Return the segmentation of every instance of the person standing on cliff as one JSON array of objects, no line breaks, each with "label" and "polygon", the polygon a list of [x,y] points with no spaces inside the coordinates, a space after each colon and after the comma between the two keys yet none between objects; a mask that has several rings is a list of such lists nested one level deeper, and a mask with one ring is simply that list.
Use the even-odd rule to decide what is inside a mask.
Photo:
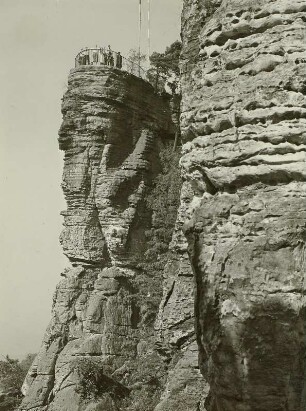
[{"label": "person standing on cliff", "polygon": [[108,54],[107,52],[108,58],[108,64],[109,66],[114,67],[114,60],[113,53],[109,44],[108,49]]},{"label": "person standing on cliff", "polygon": [[122,57],[120,52],[119,51],[116,55],[116,67],[120,69],[122,68]]},{"label": "person standing on cliff", "polygon": [[110,51],[108,53],[108,61],[110,66],[113,67],[114,67],[114,58],[113,53],[114,52]]},{"label": "person standing on cliff", "polygon": [[110,65],[111,65],[111,62],[113,58],[112,53],[112,51],[110,45],[108,45],[107,58],[107,64]]},{"label": "person standing on cliff", "polygon": [[90,59],[89,50],[86,46],[85,50],[84,59],[84,65],[89,65],[90,63]]},{"label": "person standing on cliff", "polygon": [[99,61],[99,55],[97,51],[95,50],[93,53],[93,64],[97,65]]},{"label": "person standing on cliff", "polygon": [[109,58],[110,60],[110,66],[113,67],[114,67],[114,58],[112,54]]},{"label": "person standing on cliff", "polygon": [[103,63],[104,65],[108,65],[108,55],[105,49],[103,49]]},{"label": "person standing on cliff", "polygon": [[104,49],[101,47],[100,46],[99,53],[99,59],[100,65],[103,64],[101,65],[105,64],[104,53]]}]

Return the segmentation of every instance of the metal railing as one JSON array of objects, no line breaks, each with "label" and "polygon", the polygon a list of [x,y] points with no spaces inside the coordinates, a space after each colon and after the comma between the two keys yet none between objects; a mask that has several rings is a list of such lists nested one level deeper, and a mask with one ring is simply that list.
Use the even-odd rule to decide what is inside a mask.
[{"label": "metal railing", "polygon": [[148,81],[147,72],[137,63],[122,56],[120,52],[115,52],[109,48],[97,47],[95,48],[86,48],[81,50],[77,55],[75,59],[75,67],[77,68],[81,66],[107,66],[119,69],[127,72]]}]

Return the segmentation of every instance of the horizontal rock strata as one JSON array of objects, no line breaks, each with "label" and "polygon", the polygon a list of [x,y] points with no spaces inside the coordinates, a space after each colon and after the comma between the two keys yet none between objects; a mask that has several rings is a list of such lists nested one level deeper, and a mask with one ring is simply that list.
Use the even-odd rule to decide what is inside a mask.
[{"label": "horizontal rock strata", "polygon": [[20,409],[36,411],[116,410],[119,403],[123,403],[133,389],[131,376],[134,362],[140,351],[141,300],[134,282],[141,273],[136,265],[146,248],[144,232],[151,225],[151,213],[146,206],[145,197],[160,169],[159,160],[159,147],[168,138],[174,138],[174,132],[168,99],[155,94],[152,86],[142,80],[115,69],[100,67],[86,67],[72,70],[69,77],[68,88],[62,103],[63,121],[59,134],[59,144],[64,153],[63,189],[67,203],[67,210],[62,213],[64,217],[64,228],[61,238],[63,248],[73,267],[65,270],[55,293],[51,321],[44,338],[42,347],[28,375],[24,385],[25,398]]},{"label": "horizontal rock strata", "polygon": [[201,371],[210,384],[210,392],[206,402],[206,410],[247,411],[283,410],[300,411],[305,410],[305,269],[304,252],[305,230],[305,42],[305,2],[281,0],[252,2],[248,0],[220,1],[205,1],[185,0],[183,15],[182,98],[181,130],[185,142],[181,162],[184,182],[180,208],[190,210],[184,229],[189,243],[189,252],[196,281],[196,325]]},{"label": "horizontal rock strata", "polygon": [[[155,247],[153,231],[169,231],[169,220],[161,227],[156,225],[157,216],[148,205],[163,166],[162,159],[166,141],[174,138],[178,111],[171,111],[172,101],[155,93],[149,83],[116,69],[89,66],[72,70],[62,105],[63,121],[59,134],[59,144],[64,153],[63,189],[67,203],[61,244],[72,266],[61,274],[63,278],[55,292],[51,321],[44,338],[43,345],[26,378],[21,411],[119,411],[304,411],[306,404],[305,369],[305,142],[305,2],[284,0],[184,0],[182,23],[181,89],[182,93],[180,125],[183,144],[180,166],[183,180],[179,205],[176,221],[165,264],[152,275],[153,262],[145,257]],[[160,263],[160,254],[155,251],[156,261]]]}]

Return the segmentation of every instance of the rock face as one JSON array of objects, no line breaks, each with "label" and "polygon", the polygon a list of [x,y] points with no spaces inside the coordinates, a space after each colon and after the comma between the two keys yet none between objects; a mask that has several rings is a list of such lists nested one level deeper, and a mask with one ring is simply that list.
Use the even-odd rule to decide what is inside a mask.
[{"label": "rock face", "polygon": [[[179,210],[170,201],[171,217],[163,214],[165,192],[176,183],[162,186],[158,212],[149,206],[163,166],[165,147],[176,134],[173,119],[177,117],[168,98],[157,95],[148,83],[115,69],[91,66],[72,70],[62,107],[63,123],[59,133],[60,148],[65,151],[63,189],[67,202],[61,239],[63,249],[71,263],[55,292],[52,318],[39,353],[24,383],[25,397],[20,410],[53,411],[304,411],[306,407],[305,364],[305,268],[304,263],[305,215],[305,84],[304,29],[306,5],[303,1],[271,0],[185,0],[182,14],[181,105],[180,129],[184,143],[180,162],[182,181]],[[154,241],[169,234],[169,226],[173,231],[163,253],[151,254],[165,267],[154,270],[155,265],[147,257],[157,246]],[[178,178],[169,172],[164,179]]]},{"label": "rock face", "polygon": [[61,242],[65,253],[72,264],[72,268],[66,270],[54,296],[52,319],[45,336],[42,347],[29,373],[24,386],[25,397],[21,410],[117,410],[117,405],[125,400],[131,390],[133,366],[136,357],[141,355],[140,323],[142,319],[142,307],[135,281],[142,273],[137,264],[146,247],[144,231],[151,225],[151,213],[146,206],[145,197],[160,169],[159,150],[168,138],[173,138],[174,132],[168,100],[157,95],[149,84],[135,77],[114,69],[86,67],[72,70],[62,105],[63,121],[59,134],[60,148],[65,151],[63,181],[63,189],[67,203],[67,211],[63,212],[65,228],[61,236]]},{"label": "rock face", "polygon": [[196,281],[195,316],[200,366],[203,375],[210,385],[210,393],[205,404],[207,411],[261,411],[272,410],[301,411],[306,408],[305,393],[305,269],[304,250],[305,228],[305,57],[304,52],[306,3],[302,1],[263,1],[235,0],[229,1],[185,0],[183,14],[182,95],[181,131],[185,142],[181,162],[184,183],[181,198],[181,210],[187,210],[184,230],[188,240],[190,257]]}]

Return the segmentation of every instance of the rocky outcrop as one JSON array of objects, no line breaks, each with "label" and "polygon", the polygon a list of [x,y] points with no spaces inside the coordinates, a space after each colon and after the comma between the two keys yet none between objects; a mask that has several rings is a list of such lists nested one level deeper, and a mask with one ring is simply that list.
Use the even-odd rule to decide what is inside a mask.
[{"label": "rocky outcrop", "polygon": [[305,38],[305,2],[283,0],[254,2],[247,0],[225,1],[185,0],[183,14],[182,95],[181,129],[184,142],[181,164],[184,181],[181,198],[181,210],[187,210],[185,230],[189,245],[189,251],[196,282],[195,314],[200,367],[203,375],[210,385],[210,392],[206,401],[206,410],[246,411],[287,410],[301,411],[305,409],[305,267],[304,252],[305,230],[305,59],[303,42]]},{"label": "rocky outcrop", "polygon": [[[65,153],[64,161],[63,188],[67,203],[67,211],[63,212],[65,226],[60,239],[65,253],[73,265],[62,273],[63,278],[55,291],[51,322],[45,335],[42,347],[25,381],[22,410],[117,410],[118,404],[129,404],[126,399],[137,385],[133,373],[136,366],[135,359],[140,356],[144,361],[150,354],[142,348],[140,324],[145,313],[145,303],[139,294],[137,279],[145,273],[138,265],[146,248],[145,231],[151,224],[151,212],[146,205],[145,197],[160,170],[159,159],[159,149],[174,133],[168,99],[155,94],[149,83],[121,71],[103,67],[86,67],[72,70],[69,77],[68,88],[62,103],[63,121],[59,134],[59,146]],[[157,353],[153,353],[159,362],[163,364]]]},{"label": "rocky outcrop", "polygon": [[198,362],[198,350],[196,339],[194,312],[194,277],[188,254],[188,244],[183,232],[183,226],[187,219],[191,217],[189,207],[182,200],[186,200],[186,194],[193,195],[184,182],[183,185],[181,203],[170,247],[171,251],[164,271],[163,298],[160,305],[159,312],[155,326],[156,336],[162,350],[167,353],[171,366],[167,378],[166,385],[159,404],[155,411],[205,411],[204,405],[209,389],[209,385],[201,374]]},{"label": "rocky outcrop", "polygon": [[[305,69],[304,44],[305,3],[301,1],[275,0],[253,2],[249,0],[185,0],[182,14],[181,105],[180,131],[184,143],[180,162],[182,181],[179,211],[175,201],[165,204],[166,194],[179,178],[170,170],[160,179],[168,139],[178,137],[173,122],[177,115],[168,98],[156,94],[149,83],[116,69],[89,66],[72,70],[62,107],[63,119],[59,141],[64,157],[63,189],[67,203],[61,240],[64,252],[71,262],[55,292],[52,317],[40,351],[25,381],[22,410],[47,411],[188,411],[303,411],[306,406],[305,368],[305,271],[304,252],[305,230]],[[159,212],[151,207],[151,203],[158,204]]]}]

